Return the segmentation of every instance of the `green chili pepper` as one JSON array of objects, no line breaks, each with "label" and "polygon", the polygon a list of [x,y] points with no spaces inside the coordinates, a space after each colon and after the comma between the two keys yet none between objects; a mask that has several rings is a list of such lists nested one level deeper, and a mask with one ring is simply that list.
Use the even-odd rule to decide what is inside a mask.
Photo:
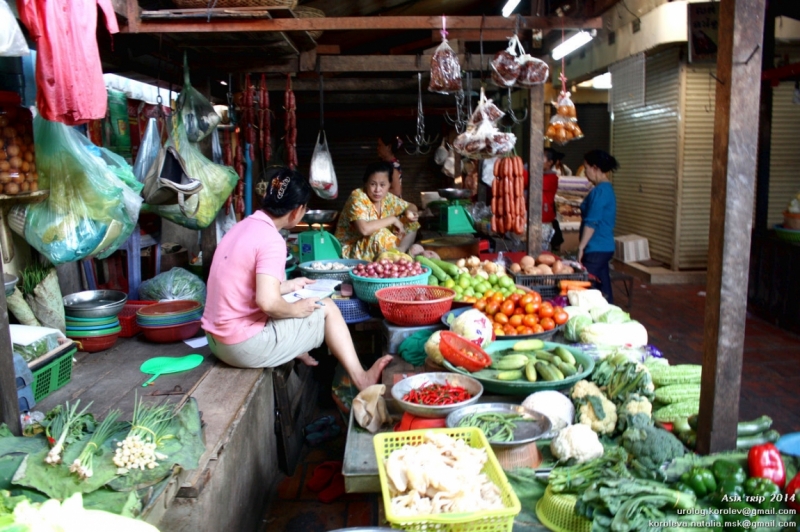
[{"label": "green chili pepper", "polygon": [[683,474],[680,479],[682,481],[692,489],[699,499],[713,492],[718,488],[713,474],[709,469],[700,467],[695,467]]},{"label": "green chili pepper", "polygon": [[726,481],[732,481],[737,484],[743,484],[748,476],[741,465],[733,461],[725,459],[718,459],[713,463],[712,470],[717,483],[720,484]]}]

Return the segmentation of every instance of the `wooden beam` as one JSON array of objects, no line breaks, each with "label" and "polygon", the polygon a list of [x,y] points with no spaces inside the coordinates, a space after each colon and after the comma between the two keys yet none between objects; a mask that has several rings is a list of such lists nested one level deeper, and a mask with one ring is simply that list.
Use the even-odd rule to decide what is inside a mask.
[{"label": "wooden beam", "polygon": [[[453,30],[448,30],[447,40],[457,39],[463,41],[468,41],[477,42],[481,40],[485,42],[507,42],[513,33],[513,30],[509,31],[504,29],[498,30],[486,30],[482,31],[473,29],[457,29]],[[432,41],[437,43],[442,41],[442,36],[440,30],[432,30]]]},{"label": "wooden beam", "polygon": [[[217,16],[209,21],[192,19],[173,19],[167,10],[163,10],[164,18],[154,18],[152,12],[148,12],[148,18],[135,24],[121,27],[122,33],[177,33],[196,32],[203,33],[226,32],[323,31],[330,30],[347,31],[370,30],[393,30],[397,31],[421,29],[439,30],[442,24],[440,16],[392,16],[346,17],[262,19],[245,19]],[[586,19],[579,19],[552,17],[521,17],[519,26],[521,30],[532,29],[547,29],[564,27],[568,29],[599,29],[603,26],[600,18]],[[516,26],[516,19],[502,17],[454,16],[447,19],[448,31],[459,29],[513,31]],[[238,8],[224,10],[228,12],[235,12]]]},{"label": "wooden beam", "polygon": [[542,222],[544,139],[544,85],[537,85],[529,89],[529,107],[528,111],[529,129],[529,178],[528,201],[527,240],[527,253],[535,257],[542,251]]},{"label": "wooden beam", "polygon": [[[6,423],[13,434],[17,436],[21,436],[21,431],[18,394],[17,393],[15,372],[13,360],[13,351],[10,334],[8,309],[5,291],[0,296],[0,342],[0,423]],[[2,260],[0,262],[0,278],[4,278]]]},{"label": "wooden beam", "polygon": [[[769,229],[768,220],[770,181],[771,168],[773,103],[774,87],[780,78],[774,78],[769,74],[775,72],[775,35],[776,7],[774,2],[770,2],[767,6],[764,29],[762,61],[762,69],[759,120],[758,165],[757,169],[754,229],[755,234],[765,235]],[[800,73],[800,63],[795,65]]]},{"label": "wooden beam", "polygon": [[332,44],[318,44],[316,48],[316,53],[319,55],[339,55],[341,52],[340,46]]},{"label": "wooden beam", "polygon": [[708,274],[704,330],[703,371],[697,441],[697,451],[703,454],[735,449],[736,444],[746,311],[757,152],[759,107],[752,104],[759,99],[762,58],[761,53],[765,13],[765,0],[723,0],[719,5],[719,36],[716,79],[716,98],[709,239]]}]

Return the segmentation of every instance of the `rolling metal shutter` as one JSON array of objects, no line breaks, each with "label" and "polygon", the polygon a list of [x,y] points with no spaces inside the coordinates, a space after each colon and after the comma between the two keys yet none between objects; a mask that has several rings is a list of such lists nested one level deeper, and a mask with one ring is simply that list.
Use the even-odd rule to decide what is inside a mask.
[{"label": "rolling metal shutter", "polygon": [[800,190],[800,143],[798,139],[797,126],[800,122],[800,105],[792,103],[794,84],[789,81],[784,81],[774,88],[773,99],[773,108],[771,144],[768,220],[769,227],[783,222],[783,212],[789,202]]},{"label": "rolling metal shutter", "polygon": [[677,247],[676,254],[677,263],[673,265],[674,269],[702,269],[707,267],[710,212],[715,105],[715,80],[709,75],[716,72],[716,65],[688,65],[684,64],[682,68],[684,72],[683,139],[681,144],[683,157],[682,176],[678,191],[678,216],[676,220]]},{"label": "rolling metal shutter", "polygon": [[679,103],[680,89],[679,48],[673,48],[650,55],[646,59],[646,94],[644,107],[615,111],[612,121],[611,153],[619,160],[620,168],[613,176],[613,184],[617,197],[616,235],[636,234],[646,237],[649,242],[650,255],[653,259],[672,265],[673,257],[678,161]]},{"label": "rolling metal shutter", "polygon": [[562,146],[556,144],[552,146],[557,150],[565,153],[564,164],[574,172],[583,164],[583,157],[586,152],[595,149],[599,149],[610,152],[610,114],[605,104],[576,104],[577,119],[585,137]]}]

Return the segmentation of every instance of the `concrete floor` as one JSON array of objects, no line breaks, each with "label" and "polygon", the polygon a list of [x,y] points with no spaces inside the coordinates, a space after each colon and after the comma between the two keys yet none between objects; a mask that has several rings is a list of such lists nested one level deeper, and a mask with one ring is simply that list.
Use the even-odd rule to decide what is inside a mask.
[{"label": "concrete floor", "polygon": [[[774,428],[782,433],[800,431],[800,395],[796,394],[797,370],[800,359],[800,337],[786,332],[752,316],[748,316],[745,333],[745,346],[740,405],[740,420],[753,419],[765,413],[774,419]],[[327,460],[342,460],[344,453],[344,434],[333,441],[318,447],[305,449],[303,462],[292,477],[285,478],[280,484],[276,499],[264,520],[263,532],[322,532],[346,527],[377,526],[381,523],[382,505],[379,494],[348,494],[332,504],[323,504],[304,486],[317,464]],[[636,279],[633,292],[631,314],[648,328],[651,343],[660,348],[672,363],[700,363],[702,358],[704,299],[704,285],[645,285]],[[619,305],[625,306],[628,300],[615,284],[615,296]],[[320,415],[333,411],[329,408],[321,410]]]}]

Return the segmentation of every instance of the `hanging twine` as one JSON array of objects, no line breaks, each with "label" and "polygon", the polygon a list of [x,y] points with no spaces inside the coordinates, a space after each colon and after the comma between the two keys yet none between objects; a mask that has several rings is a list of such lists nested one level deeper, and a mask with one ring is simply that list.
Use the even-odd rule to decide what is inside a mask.
[{"label": "hanging twine", "polygon": [[[566,94],[567,90],[567,84],[566,86],[567,78],[565,75],[565,56],[561,58],[562,66],[560,77],[561,83],[562,85],[561,90],[562,94]],[[565,34],[564,21],[562,16],[562,45],[565,40]]]},{"label": "hanging twine", "polygon": [[446,15],[442,14],[442,29],[440,33],[441,33],[443,39],[446,40],[446,35],[447,37],[448,33],[446,30]]}]

